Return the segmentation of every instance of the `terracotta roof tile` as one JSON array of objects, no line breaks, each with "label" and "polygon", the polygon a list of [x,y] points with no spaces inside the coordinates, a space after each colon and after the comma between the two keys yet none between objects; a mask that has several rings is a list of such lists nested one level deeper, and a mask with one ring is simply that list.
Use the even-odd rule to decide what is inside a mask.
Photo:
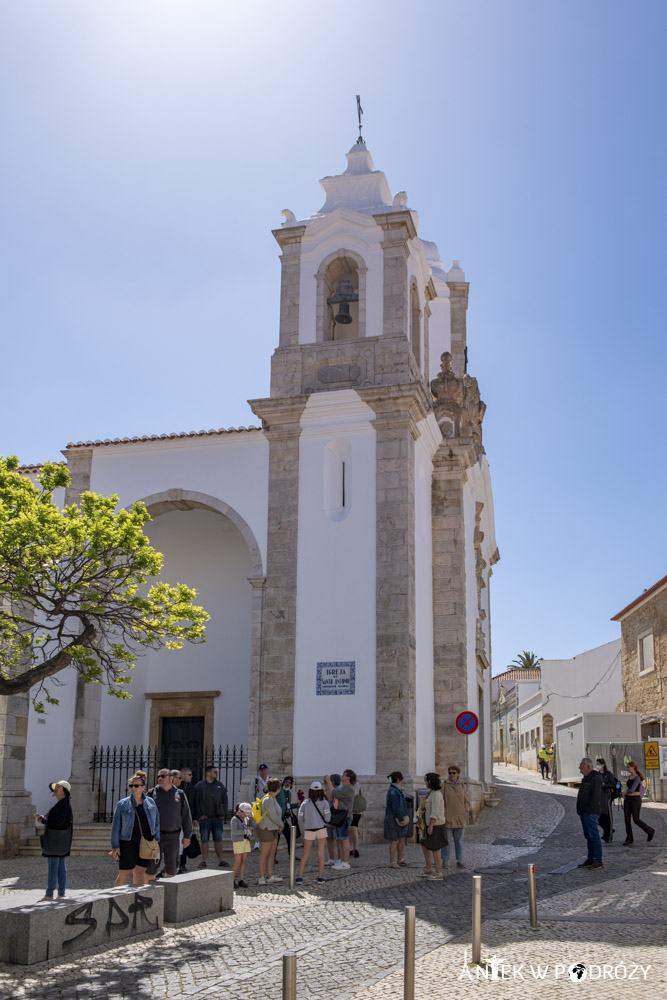
[{"label": "terracotta roof tile", "polygon": [[84,447],[96,447],[118,445],[124,444],[198,437],[215,436],[226,434],[239,433],[261,430],[259,426],[244,426],[185,432],[178,432],[118,438],[71,442],[65,448],[70,449]]}]

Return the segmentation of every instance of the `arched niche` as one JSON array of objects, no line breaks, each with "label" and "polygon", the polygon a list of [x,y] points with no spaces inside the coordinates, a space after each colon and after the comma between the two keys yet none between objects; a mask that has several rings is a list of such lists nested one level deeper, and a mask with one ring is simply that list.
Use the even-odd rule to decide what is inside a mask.
[{"label": "arched niche", "polygon": [[264,575],[262,555],[254,535],[248,524],[234,508],[215,497],[194,491],[181,489],[171,489],[142,498],[140,502],[144,503],[152,517],[158,516],[163,513],[174,510],[188,510],[197,508],[216,512],[228,518],[237,528],[247,544],[254,577],[260,577]]},{"label": "arched niche", "polygon": [[[317,342],[355,340],[366,336],[366,279],[367,269],[363,258],[353,250],[341,249],[329,255],[322,261],[316,274],[317,286],[317,297],[316,338]],[[334,319],[337,309],[326,301],[336,293],[341,281],[348,281],[359,300],[349,303],[349,310],[352,321],[349,325],[336,324]]]}]

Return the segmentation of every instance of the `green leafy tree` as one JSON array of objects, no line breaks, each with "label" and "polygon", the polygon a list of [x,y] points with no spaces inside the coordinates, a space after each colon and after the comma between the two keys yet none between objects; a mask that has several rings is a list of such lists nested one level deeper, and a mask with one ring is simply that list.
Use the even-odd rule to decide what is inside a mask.
[{"label": "green leafy tree", "polygon": [[524,651],[511,662],[510,668],[517,667],[528,669],[534,669],[539,667],[541,663],[541,658],[537,656],[534,652]]},{"label": "green leafy tree", "polygon": [[39,487],[19,472],[17,458],[0,458],[0,696],[31,691],[34,708],[43,713],[45,703],[58,704],[52,690],[60,683],[56,675],[73,664],[83,682],[106,682],[109,692],[122,699],[131,697],[126,687],[141,647],[179,649],[186,643],[203,643],[207,612],[193,603],[197,592],[183,584],[151,583],[161,572],[163,556],[152,548],[142,528],[151,519],[143,503],[134,503],[130,509],[117,511],[118,498],[83,493],[78,504],[60,508],[53,502],[53,491],[67,486],[70,476],[65,466],[47,463],[38,477]]}]

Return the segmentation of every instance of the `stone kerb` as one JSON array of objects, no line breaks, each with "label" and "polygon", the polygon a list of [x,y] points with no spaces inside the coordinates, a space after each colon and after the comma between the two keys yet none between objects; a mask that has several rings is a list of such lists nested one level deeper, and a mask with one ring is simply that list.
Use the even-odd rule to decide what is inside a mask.
[{"label": "stone kerb", "polygon": [[16,964],[27,965],[73,954],[82,950],[106,944],[112,946],[122,941],[157,932],[161,929],[164,919],[164,894],[162,886],[148,886],[129,892],[127,887],[85,892],[65,900],[52,902],[37,902],[31,899],[17,905],[13,895],[0,898],[0,961]]},{"label": "stone kerb", "polygon": [[211,871],[203,870],[162,880],[161,887],[164,891],[164,920],[168,923],[177,923],[219,913],[233,908],[234,876],[232,871]]}]

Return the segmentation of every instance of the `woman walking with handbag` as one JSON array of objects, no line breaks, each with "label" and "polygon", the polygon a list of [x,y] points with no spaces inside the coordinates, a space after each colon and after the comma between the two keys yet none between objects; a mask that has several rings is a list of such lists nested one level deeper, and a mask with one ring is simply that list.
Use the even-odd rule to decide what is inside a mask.
[{"label": "woman walking with handbag", "polygon": [[647,834],[647,842],[652,841],[656,831],[645,823],[639,818],[643,796],[645,792],[644,777],[633,760],[626,764],[630,773],[630,777],[627,782],[627,790],[624,794],[624,813],[626,832],[626,839],[623,846],[633,845],[633,834],[631,820]]},{"label": "woman walking with handbag", "polygon": [[58,899],[65,898],[67,876],[65,858],[70,854],[73,832],[73,816],[70,801],[71,785],[65,780],[50,783],[49,787],[56,800],[55,805],[44,815],[38,816],[38,820],[45,825],[45,831],[40,837],[43,856],[47,858],[48,866],[47,889],[41,901],[53,901],[56,884],[58,889]]},{"label": "woman walking with handbag", "polygon": [[400,771],[393,771],[388,777],[392,783],[387,791],[384,821],[384,837],[389,843],[390,867],[394,869],[407,866],[407,862],[403,858],[405,839],[410,831],[409,826],[409,816],[405,796],[402,789],[403,775]]},{"label": "woman walking with handbag", "polygon": [[153,799],[145,795],[146,775],[144,771],[137,771],[128,782],[129,795],[118,802],[115,809],[112,823],[110,856],[119,861],[119,872],[113,886],[128,885],[131,876],[135,885],[147,884],[146,870],[152,861],[159,859],[160,826],[158,809]]}]

